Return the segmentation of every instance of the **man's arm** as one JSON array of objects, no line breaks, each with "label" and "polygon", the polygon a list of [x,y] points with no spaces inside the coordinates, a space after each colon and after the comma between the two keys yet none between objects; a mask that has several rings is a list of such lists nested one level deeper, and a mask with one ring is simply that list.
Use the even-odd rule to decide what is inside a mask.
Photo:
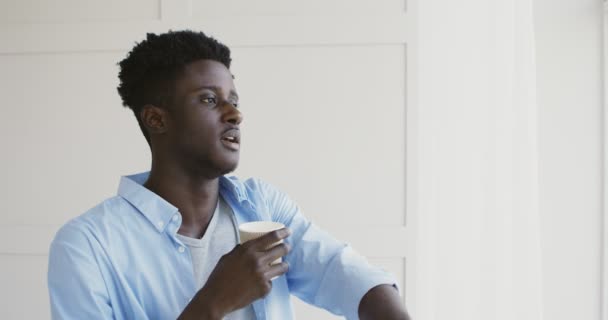
[{"label": "man's arm", "polygon": [[[272,220],[283,223],[293,231],[292,235],[287,241],[293,250],[284,259],[291,265],[287,277],[290,293],[308,303],[345,317],[350,320],[359,319],[359,307],[364,296],[374,288],[383,284],[395,284],[396,280],[393,275],[380,268],[370,265],[367,260],[346,243],[340,241],[316,226],[303,215],[293,201],[285,194],[268,184],[258,180],[257,183],[268,205],[268,210],[272,216]],[[375,294],[371,294],[372,302],[376,301]],[[392,297],[389,293],[386,297]],[[373,319],[383,319],[377,317]]]},{"label": "man's arm", "polygon": [[365,294],[360,303],[358,313],[361,320],[385,319],[386,320],[411,320],[401,301],[397,290],[392,285],[380,285],[373,288]]},{"label": "man's arm", "polygon": [[50,297],[51,319],[113,319],[114,317],[107,288],[95,254],[101,251],[94,243],[88,239],[84,232],[69,224],[60,229],[56,235],[50,247],[48,269],[48,288]]},{"label": "man's arm", "polygon": [[237,246],[230,252],[222,257],[214,269],[203,287],[195,296],[179,317],[178,320],[210,320],[223,319],[228,313],[246,306],[268,294],[272,287],[272,278],[287,273],[288,265],[284,262],[275,265],[270,263],[286,255],[289,251],[289,246],[284,243],[276,245],[269,249],[268,247],[289,236],[289,230],[284,228]]}]

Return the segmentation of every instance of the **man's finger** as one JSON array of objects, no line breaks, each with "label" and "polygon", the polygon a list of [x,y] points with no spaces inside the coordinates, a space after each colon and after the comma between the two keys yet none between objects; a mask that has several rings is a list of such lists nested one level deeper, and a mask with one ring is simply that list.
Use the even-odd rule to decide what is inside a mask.
[{"label": "man's finger", "polygon": [[291,249],[289,245],[285,243],[281,243],[271,248],[267,251],[264,254],[261,259],[263,263],[267,263],[269,264],[278,259],[288,254],[290,250]]},{"label": "man's finger", "polygon": [[265,274],[266,278],[269,280],[282,275],[288,272],[289,268],[289,264],[286,263],[286,262],[282,262],[275,265],[272,265],[269,269]]},{"label": "man's finger", "polygon": [[292,232],[287,228],[283,228],[278,230],[271,232],[257,239],[251,240],[252,244],[251,245],[258,251],[265,251],[274,244],[288,237]]}]

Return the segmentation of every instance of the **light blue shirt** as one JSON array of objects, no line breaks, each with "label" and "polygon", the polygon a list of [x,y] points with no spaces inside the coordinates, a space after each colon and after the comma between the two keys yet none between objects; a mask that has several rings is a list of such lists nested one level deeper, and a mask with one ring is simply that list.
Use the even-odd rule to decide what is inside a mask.
[{"label": "light blue shirt", "polygon": [[[110,198],[64,225],[57,233],[51,245],[48,270],[48,284],[53,319],[176,319],[197,292],[189,249],[175,236],[183,220],[177,208],[142,185],[147,179],[149,172],[121,178],[117,196]],[[240,180],[234,177],[221,177],[219,182],[221,195],[233,210],[238,223],[262,220],[282,222],[293,232],[286,240],[293,250],[284,258],[291,266],[287,274],[274,280],[271,292],[266,296],[253,302],[256,319],[286,320],[295,318],[290,301],[290,293],[309,303],[350,319],[358,319],[358,305],[364,294],[379,284],[397,285],[394,277],[381,269],[372,266],[348,245],[337,240],[311,223],[287,196],[272,186],[258,179]]]}]

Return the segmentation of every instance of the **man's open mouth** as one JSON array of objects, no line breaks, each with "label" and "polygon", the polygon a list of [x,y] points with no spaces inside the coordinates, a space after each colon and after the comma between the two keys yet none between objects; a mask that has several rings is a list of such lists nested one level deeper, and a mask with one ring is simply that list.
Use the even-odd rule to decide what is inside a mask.
[{"label": "man's open mouth", "polygon": [[238,129],[231,129],[226,132],[222,135],[221,140],[222,144],[228,148],[234,151],[238,151],[240,147],[240,133]]}]

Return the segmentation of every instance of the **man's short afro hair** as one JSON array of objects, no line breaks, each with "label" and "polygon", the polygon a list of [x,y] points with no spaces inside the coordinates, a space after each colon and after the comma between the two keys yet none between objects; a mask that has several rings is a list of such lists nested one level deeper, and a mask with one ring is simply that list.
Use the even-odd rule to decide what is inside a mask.
[{"label": "man's short afro hair", "polygon": [[192,62],[203,59],[215,60],[230,68],[231,59],[230,50],[227,46],[201,32],[196,32],[189,30],[182,31],[171,31],[159,35],[148,33],[145,40],[137,43],[124,59],[118,63],[120,70],[118,75],[120,83],[117,89],[124,106],[132,110],[146,139],[150,145],[150,137],[142,123],[139,116],[142,107],[148,104],[159,106],[166,106],[172,99],[174,81],[186,65]]}]

